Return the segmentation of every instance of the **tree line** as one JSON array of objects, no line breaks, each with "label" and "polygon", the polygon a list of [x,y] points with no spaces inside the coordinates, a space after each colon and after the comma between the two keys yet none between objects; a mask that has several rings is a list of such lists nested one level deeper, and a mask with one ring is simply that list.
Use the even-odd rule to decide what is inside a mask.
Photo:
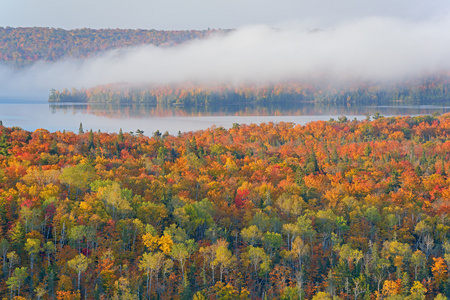
[{"label": "tree line", "polygon": [[443,72],[438,74],[430,75],[391,85],[363,82],[348,84],[311,84],[296,81],[290,82],[282,82],[262,85],[256,84],[248,84],[234,85],[221,83],[211,86],[189,83],[174,85],[151,85],[137,87],[126,83],[104,85],[86,89],[59,90],[51,89],[49,96],[49,102],[79,102],[102,103],[142,103],[156,105],[182,106],[186,107],[195,106],[205,106],[229,104],[237,105],[304,102],[381,104],[393,101],[398,101],[404,103],[418,103],[425,104],[441,102],[450,100],[450,73]]}]

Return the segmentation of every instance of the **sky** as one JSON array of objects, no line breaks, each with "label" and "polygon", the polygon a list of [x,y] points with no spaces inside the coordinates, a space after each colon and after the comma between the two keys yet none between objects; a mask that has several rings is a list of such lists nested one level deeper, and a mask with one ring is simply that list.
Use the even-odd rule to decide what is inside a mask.
[{"label": "sky", "polygon": [[23,27],[30,27],[34,26],[70,29],[77,28],[102,28],[151,29],[174,30],[178,29],[239,28],[250,25],[265,25],[279,27],[288,27],[293,23],[301,23],[313,27],[325,27],[342,22],[360,18],[378,16],[399,18],[404,20],[419,21],[448,13],[450,8],[450,1],[445,0],[266,0],[0,0],[0,26]]}]

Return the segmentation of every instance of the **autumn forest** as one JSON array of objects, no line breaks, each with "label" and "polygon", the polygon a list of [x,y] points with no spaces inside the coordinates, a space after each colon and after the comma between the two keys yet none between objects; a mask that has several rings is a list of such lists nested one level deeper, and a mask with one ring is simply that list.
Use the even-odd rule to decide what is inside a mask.
[{"label": "autumn forest", "polygon": [[1,267],[0,296],[6,299],[146,299],[444,299],[450,295],[450,178],[450,115],[384,118],[378,114],[360,122],[342,117],[337,120],[313,122],[303,126],[289,123],[250,125],[235,124],[232,128],[213,127],[203,131],[180,133],[175,136],[157,131],[149,138],[141,130],[134,133],[107,133],[85,130],[81,123],[79,132],[50,132],[44,129],[29,132],[17,127],[0,127],[0,245]]}]

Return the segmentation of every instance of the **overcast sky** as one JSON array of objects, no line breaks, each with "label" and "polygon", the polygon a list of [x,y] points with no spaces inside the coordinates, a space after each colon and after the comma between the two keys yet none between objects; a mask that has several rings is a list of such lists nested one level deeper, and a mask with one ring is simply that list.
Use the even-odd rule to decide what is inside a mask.
[{"label": "overcast sky", "polygon": [[450,8],[450,1],[446,0],[0,0],[0,26],[23,27],[33,26],[54,27],[67,29],[78,28],[130,28],[153,29],[196,29],[217,28],[238,28],[251,24],[265,25],[281,27],[289,27],[293,23],[314,27],[326,27],[343,21],[372,16],[380,16],[393,17],[413,21],[420,21],[448,13]]}]

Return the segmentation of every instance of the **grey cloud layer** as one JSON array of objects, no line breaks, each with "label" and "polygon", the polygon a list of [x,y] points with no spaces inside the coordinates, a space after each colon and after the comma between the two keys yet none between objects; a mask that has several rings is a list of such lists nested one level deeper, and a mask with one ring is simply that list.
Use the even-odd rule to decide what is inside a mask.
[{"label": "grey cloud layer", "polygon": [[245,81],[260,82],[312,78],[326,74],[330,78],[337,79],[344,78],[358,80],[395,80],[410,76],[417,76],[427,72],[450,70],[450,18],[443,17],[427,21],[413,22],[390,18],[368,18],[342,23],[331,28],[315,31],[307,30],[300,27],[292,29],[273,29],[266,26],[251,26],[240,29],[228,35],[205,40],[196,41],[180,46],[169,48],[160,48],[149,46],[111,51],[100,56],[83,61],[70,60],[54,63],[38,63],[25,70],[19,71],[12,71],[4,67],[0,70],[0,93],[48,93],[49,88],[91,87],[97,85],[118,82],[133,82],[175,83],[184,81],[209,82],[225,81],[237,83]]}]

